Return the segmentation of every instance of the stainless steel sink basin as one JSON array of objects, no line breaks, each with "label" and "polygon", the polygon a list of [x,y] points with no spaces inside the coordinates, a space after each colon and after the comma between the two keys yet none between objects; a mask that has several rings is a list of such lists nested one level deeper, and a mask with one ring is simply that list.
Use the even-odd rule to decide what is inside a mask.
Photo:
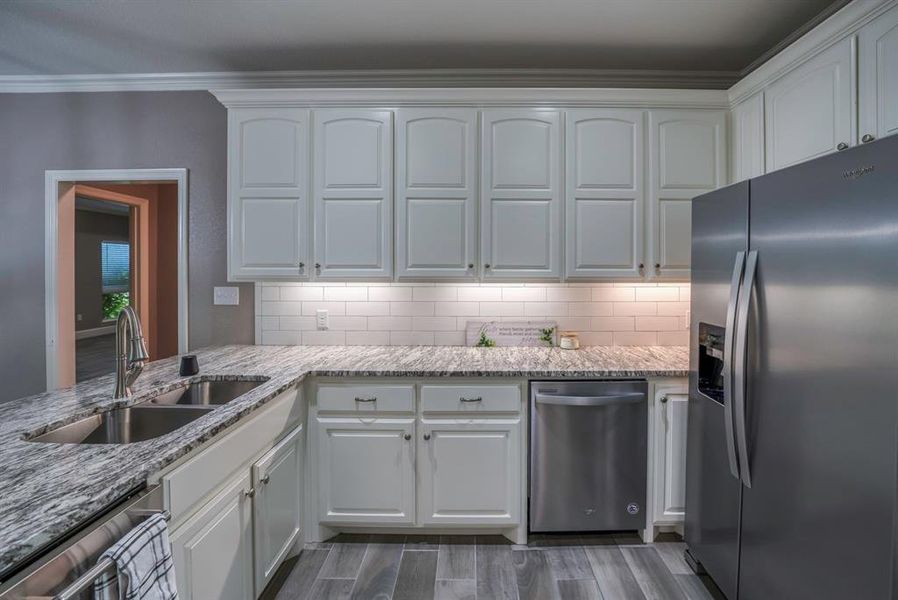
[{"label": "stainless steel sink basin", "polygon": [[79,444],[125,444],[149,440],[172,432],[203,416],[214,409],[210,407],[194,406],[163,406],[143,404],[125,408],[115,409],[87,417],[30,439],[34,442],[68,443]]},{"label": "stainless steel sink basin", "polygon": [[150,403],[158,405],[185,405],[204,406],[225,404],[261,385],[266,382],[269,378],[259,378],[254,380],[224,381],[197,381],[158,396],[150,400]]}]

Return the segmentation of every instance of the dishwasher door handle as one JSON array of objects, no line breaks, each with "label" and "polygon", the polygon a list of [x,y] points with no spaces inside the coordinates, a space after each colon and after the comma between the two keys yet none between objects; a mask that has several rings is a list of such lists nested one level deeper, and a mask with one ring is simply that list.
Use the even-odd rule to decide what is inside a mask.
[{"label": "dishwasher door handle", "polygon": [[543,404],[572,406],[580,406],[593,407],[626,404],[643,402],[647,399],[644,393],[638,392],[636,393],[630,393],[596,396],[577,396],[565,395],[545,394],[535,393],[535,399],[536,403]]}]

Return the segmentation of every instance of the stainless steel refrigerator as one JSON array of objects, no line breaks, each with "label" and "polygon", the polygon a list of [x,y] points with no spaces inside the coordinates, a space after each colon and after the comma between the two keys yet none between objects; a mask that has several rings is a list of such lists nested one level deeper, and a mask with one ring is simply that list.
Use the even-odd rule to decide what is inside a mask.
[{"label": "stainless steel refrigerator", "polygon": [[692,311],[687,460],[685,537],[690,560],[704,568],[730,600],[890,599],[898,597],[894,584],[896,489],[898,482],[898,166],[898,140],[895,136],[714,191],[693,200]]}]

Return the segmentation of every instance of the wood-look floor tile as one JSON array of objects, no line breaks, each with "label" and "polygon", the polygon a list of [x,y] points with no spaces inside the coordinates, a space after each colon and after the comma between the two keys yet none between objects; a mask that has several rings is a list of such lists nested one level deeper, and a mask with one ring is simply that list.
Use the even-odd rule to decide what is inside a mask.
[{"label": "wood-look floor tile", "polygon": [[560,600],[604,600],[594,579],[590,578],[588,579],[566,580],[558,580],[557,584]]},{"label": "wood-look floor tile", "polygon": [[726,600],[725,596],[710,581],[707,587],[703,579],[693,574],[688,575],[674,575],[677,582],[683,590],[688,600]]},{"label": "wood-look floor tile", "polygon": [[577,547],[582,545],[581,536],[574,534],[530,534],[528,537],[528,547],[534,548],[551,547]]},{"label": "wood-look floor tile", "polygon": [[357,577],[356,584],[353,588],[351,598],[359,600],[389,600],[393,592],[397,578],[403,550],[402,544],[390,543],[372,543],[368,546]]},{"label": "wood-look floor tile", "polygon": [[512,552],[512,559],[515,569],[518,592],[520,600],[550,600],[559,596],[545,550],[523,550]]},{"label": "wood-look floor tile", "polygon": [[437,559],[437,552],[426,550],[404,550],[402,556],[392,600],[434,600]]},{"label": "wood-look floor tile", "polygon": [[319,573],[319,577],[324,578],[348,578],[353,579],[357,577],[367,548],[367,543],[361,543],[351,542],[349,543],[334,543]]},{"label": "wood-look floor tile", "polygon": [[664,562],[653,547],[629,547],[620,549],[648,600],[686,600],[685,594],[668,569]]},{"label": "wood-look floor tile", "polygon": [[685,543],[663,542],[652,544],[672,574],[692,575],[694,574],[688,564],[683,557],[683,553],[686,547]]},{"label": "wood-look floor tile", "polygon": [[349,600],[352,596],[352,590],[355,583],[354,579],[317,579],[308,596],[309,600]]},{"label": "wood-look floor tile", "polygon": [[512,560],[512,552],[510,544],[499,542],[495,544],[488,542],[492,540],[483,540],[478,536],[475,554],[476,574],[476,595],[479,600],[518,600],[516,575]]},{"label": "wood-look floor tile", "polygon": [[441,579],[475,579],[475,549],[474,538],[467,536],[441,536],[438,557],[436,578]]},{"label": "wood-look floor tile", "polygon": [[645,597],[636,579],[619,548],[612,546],[596,546],[584,548],[603,597],[607,600],[645,600]]},{"label": "wood-look floor tile", "polygon": [[593,574],[587,557],[583,548],[579,547],[554,547],[542,550],[548,560],[552,573],[555,578],[560,580],[567,579],[577,580],[582,579],[593,579]]},{"label": "wood-look floor tile", "polygon": [[435,583],[435,589],[434,600],[476,600],[476,583],[474,579],[441,580],[437,579]]},{"label": "wood-look floor tile", "polygon": [[308,594],[330,551],[326,549],[311,549],[302,551],[296,560],[286,578],[279,587],[274,597],[278,600],[302,600],[313,597]]}]

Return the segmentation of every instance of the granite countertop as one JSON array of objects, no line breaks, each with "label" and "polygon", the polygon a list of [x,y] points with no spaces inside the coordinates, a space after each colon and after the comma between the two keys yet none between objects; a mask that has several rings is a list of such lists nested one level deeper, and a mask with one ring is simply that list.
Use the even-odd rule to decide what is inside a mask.
[{"label": "granite countertop", "polygon": [[200,377],[225,379],[252,376],[269,376],[268,382],[172,433],[148,441],[124,445],[82,445],[27,442],[22,438],[114,407],[135,404],[185,383],[191,378],[179,378],[176,357],[148,364],[135,386],[132,398],[112,400],[113,375],[88,380],[74,387],[0,403],[0,489],[5,490],[0,499],[0,581],[16,564],[114,503],[130,491],[143,486],[148,478],[307,376],[512,376],[532,378],[565,377],[678,377],[688,374],[688,350],[683,347],[588,347],[577,351],[543,348],[228,346],[199,350]]}]

